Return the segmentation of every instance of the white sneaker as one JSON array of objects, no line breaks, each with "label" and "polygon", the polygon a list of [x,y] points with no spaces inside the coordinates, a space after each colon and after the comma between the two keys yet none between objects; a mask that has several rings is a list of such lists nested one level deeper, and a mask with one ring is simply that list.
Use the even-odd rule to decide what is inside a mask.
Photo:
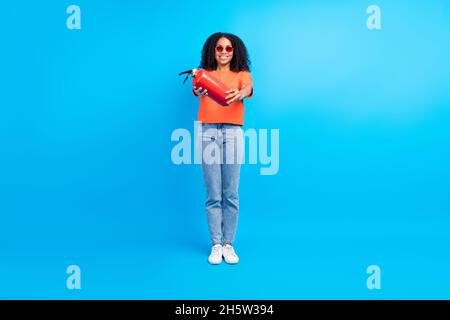
[{"label": "white sneaker", "polygon": [[233,247],[229,244],[228,243],[224,245],[222,249],[223,253],[223,256],[226,262],[230,264],[236,264],[239,262],[239,258],[235,252]]},{"label": "white sneaker", "polygon": [[217,244],[213,246],[211,250],[211,254],[209,255],[208,262],[211,264],[216,265],[221,263],[222,261],[222,248],[221,244]]}]

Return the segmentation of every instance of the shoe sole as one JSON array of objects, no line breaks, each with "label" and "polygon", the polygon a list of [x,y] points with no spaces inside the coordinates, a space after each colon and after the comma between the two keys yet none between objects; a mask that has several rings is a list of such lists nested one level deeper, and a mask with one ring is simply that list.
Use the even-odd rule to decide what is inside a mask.
[{"label": "shoe sole", "polygon": [[237,264],[239,263],[239,260],[235,262],[230,262],[225,259],[222,259],[228,264],[234,264],[232,265]]},{"label": "shoe sole", "polygon": [[212,265],[218,265],[222,263],[224,261],[222,260],[219,262],[215,262],[215,263],[208,260],[208,263]]}]

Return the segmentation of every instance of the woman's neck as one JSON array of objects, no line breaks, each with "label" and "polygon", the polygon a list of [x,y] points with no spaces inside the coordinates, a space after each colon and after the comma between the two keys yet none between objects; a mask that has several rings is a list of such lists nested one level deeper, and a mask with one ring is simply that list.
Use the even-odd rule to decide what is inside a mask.
[{"label": "woman's neck", "polygon": [[228,64],[226,65],[218,65],[216,70],[220,71],[224,70],[228,70],[229,72],[230,68],[230,65]]}]

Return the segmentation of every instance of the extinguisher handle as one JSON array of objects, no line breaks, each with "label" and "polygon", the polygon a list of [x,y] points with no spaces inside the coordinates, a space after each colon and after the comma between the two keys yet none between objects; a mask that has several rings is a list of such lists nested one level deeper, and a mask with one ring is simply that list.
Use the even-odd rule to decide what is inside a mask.
[{"label": "extinguisher handle", "polygon": [[181,75],[186,74],[186,78],[184,79],[183,84],[185,83],[191,74],[192,73],[192,69],[190,69],[185,71],[184,71],[178,74],[179,75]]},{"label": "extinguisher handle", "polygon": [[190,69],[182,72],[177,75],[180,75],[187,74],[185,80],[184,78],[183,85],[186,82],[190,75],[195,76],[196,72],[197,74],[197,69],[193,68],[195,69]]},{"label": "extinguisher handle", "polygon": [[191,73],[193,69],[190,69],[179,73],[178,75],[187,74]]}]

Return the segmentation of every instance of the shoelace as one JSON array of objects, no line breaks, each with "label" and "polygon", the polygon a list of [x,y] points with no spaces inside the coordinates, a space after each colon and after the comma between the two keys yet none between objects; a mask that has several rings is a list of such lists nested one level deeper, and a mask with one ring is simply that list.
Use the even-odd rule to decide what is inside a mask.
[{"label": "shoelace", "polygon": [[211,253],[215,254],[219,254],[220,247],[218,246],[213,246],[213,252]]},{"label": "shoelace", "polygon": [[225,249],[229,251],[229,254],[233,256],[234,257],[236,257],[237,256],[235,252],[233,247],[231,246],[225,246]]}]

